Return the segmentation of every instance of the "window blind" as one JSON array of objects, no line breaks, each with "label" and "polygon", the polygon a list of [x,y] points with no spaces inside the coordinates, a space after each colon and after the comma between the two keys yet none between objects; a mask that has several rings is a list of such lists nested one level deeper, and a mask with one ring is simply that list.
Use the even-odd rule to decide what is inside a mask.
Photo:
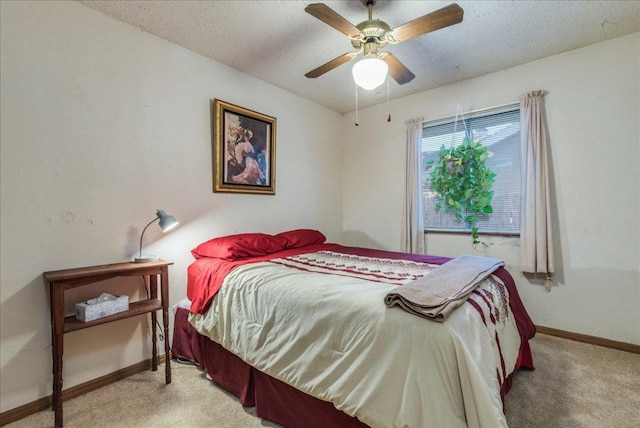
[{"label": "window blind", "polygon": [[493,214],[481,217],[478,225],[480,233],[519,234],[520,222],[521,155],[520,150],[520,111],[516,104],[503,109],[477,112],[464,117],[464,122],[459,116],[457,121],[453,118],[432,122],[427,122],[423,127],[422,154],[422,172],[423,184],[425,229],[443,231],[467,231],[467,224],[456,220],[452,213],[435,212],[437,197],[430,187],[430,172],[433,167],[427,163],[431,160],[437,161],[441,145],[448,149],[461,144],[465,134],[488,148],[490,155],[485,165],[497,174],[492,187],[494,193],[492,205]]}]

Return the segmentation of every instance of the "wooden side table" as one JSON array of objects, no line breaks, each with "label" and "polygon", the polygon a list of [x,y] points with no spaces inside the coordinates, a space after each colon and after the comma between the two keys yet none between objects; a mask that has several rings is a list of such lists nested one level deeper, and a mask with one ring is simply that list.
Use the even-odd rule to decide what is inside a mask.
[{"label": "wooden side table", "polygon": [[[174,263],[161,260],[156,262],[140,263],[129,262],[46,272],[42,275],[50,290],[52,338],[53,370],[53,395],[52,406],[55,413],[55,428],[63,426],[62,394],[63,354],[63,335],[67,333],[151,312],[152,326],[152,370],[157,371],[158,362],[156,330],[157,318],[156,311],[162,309],[163,321],[165,353],[165,372],[166,384],[171,383],[170,353],[169,347],[168,314],[169,299],[168,290],[168,266]],[[64,317],[64,294],[66,290],[83,286],[116,277],[125,276],[143,276],[149,279],[150,298],[130,303],[128,310],[95,320],[87,322],[78,321],[74,316]],[[158,277],[160,277],[160,299],[158,299]]]}]

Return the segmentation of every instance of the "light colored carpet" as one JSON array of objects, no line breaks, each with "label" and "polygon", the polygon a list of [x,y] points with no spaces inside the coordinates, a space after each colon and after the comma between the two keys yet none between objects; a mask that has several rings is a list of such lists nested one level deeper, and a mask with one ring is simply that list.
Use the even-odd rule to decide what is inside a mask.
[{"label": "light colored carpet", "polygon": [[[640,355],[618,351],[539,334],[531,341],[536,371],[518,371],[505,405],[507,420],[511,428],[548,427],[573,428],[640,427]],[[146,371],[64,403],[64,419],[66,428],[130,428],[221,427],[227,428],[280,427],[256,417],[254,408],[243,408],[235,398],[208,380],[199,368],[173,362],[172,367],[172,384],[164,385],[164,370]],[[54,415],[53,411],[43,411],[6,426],[8,428],[44,428],[53,426]]]},{"label": "light colored carpet", "polygon": [[640,355],[558,338],[546,335],[539,334],[531,341],[535,371],[520,371],[516,373],[512,389],[507,396],[505,402],[505,412],[510,428],[556,428],[587,428],[640,427]]}]

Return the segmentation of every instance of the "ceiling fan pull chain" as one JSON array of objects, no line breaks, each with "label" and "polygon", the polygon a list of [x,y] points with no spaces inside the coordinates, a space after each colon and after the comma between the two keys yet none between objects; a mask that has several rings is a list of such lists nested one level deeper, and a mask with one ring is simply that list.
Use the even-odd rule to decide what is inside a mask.
[{"label": "ceiling fan pull chain", "polygon": [[390,104],[389,95],[390,91],[389,90],[389,74],[387,74],[387,106],[388,112],[387,121],[389,122],[391,121],[390,108]]},{"label": "ceiling fan pull chain", "polygon": [[355,126],[359,126],[358,113],[358,87],[356,83],[355,86],[355,95],[356,113],[356,117]]}]

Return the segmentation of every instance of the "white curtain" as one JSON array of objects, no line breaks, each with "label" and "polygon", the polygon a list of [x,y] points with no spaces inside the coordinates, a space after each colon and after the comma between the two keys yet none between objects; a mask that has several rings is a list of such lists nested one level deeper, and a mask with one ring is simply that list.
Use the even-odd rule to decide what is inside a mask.
[{"label": "white curtain", "polygon": [[553,243],[549,199],[549,193],[547,143],[547,126],[543,102],[544,90],[537,90],[520,96],[521,137],[522,153],[522,190],[520,242],[521,252],[521,271],[529,273],[543,273],[547,275],[548,285],[554,270]]},{"label": "white curtain", "polygon": [[421,150],[423,117],[405,121],[406,127],[406,165],[405,188],[403,215],[402,224],[401,251],[409,253],[424,254],[426,249],[424,231],[424,217],[423,208]]}]

